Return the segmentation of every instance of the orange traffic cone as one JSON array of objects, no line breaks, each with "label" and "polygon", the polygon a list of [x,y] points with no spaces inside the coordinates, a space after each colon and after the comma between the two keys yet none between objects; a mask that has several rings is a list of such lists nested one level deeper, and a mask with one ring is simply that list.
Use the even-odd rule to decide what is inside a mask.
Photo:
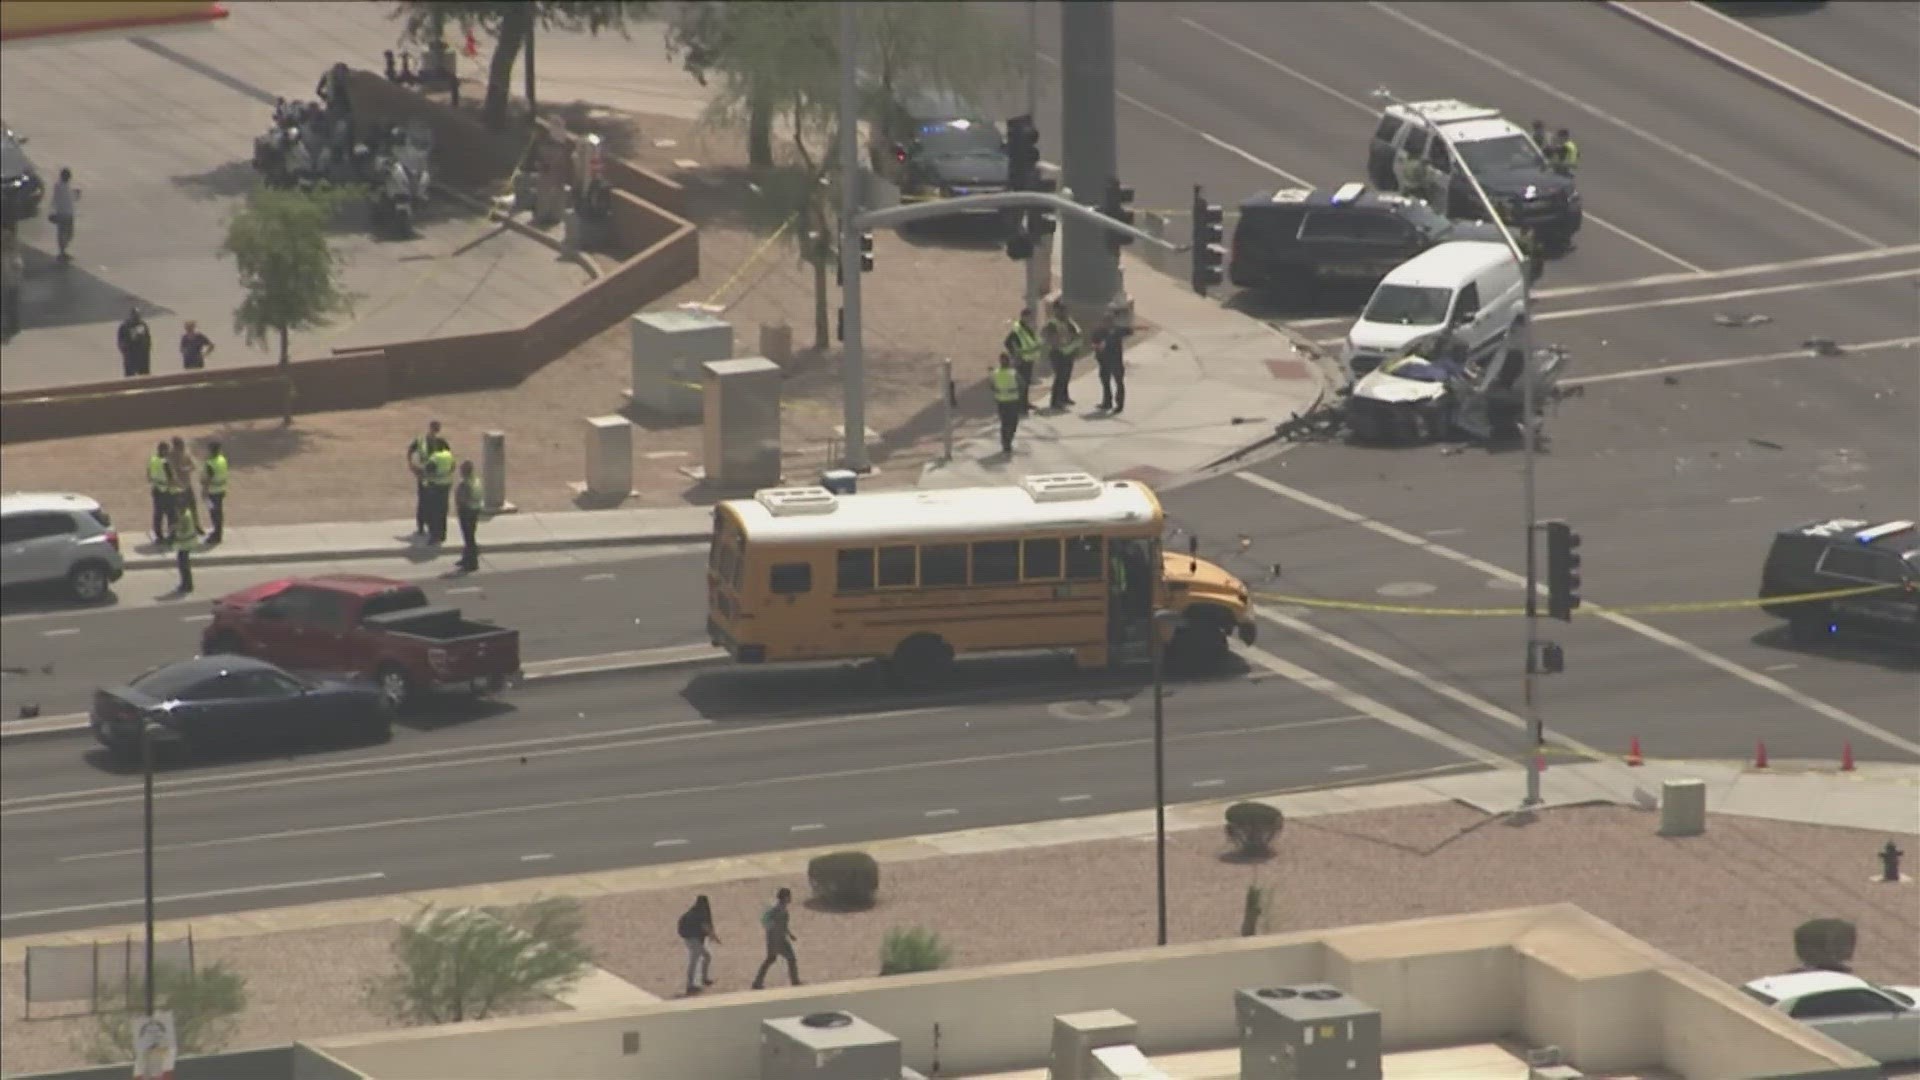
[{"label": "orange traffic cone", "polygon": [[1848,772],[1855,771],[1855,760],[1850,741],[1843,742],[1840,770]]},{"label": "orange traffic cone", "polygon": [[1768,754],[1764,740],[1758,740],[1756,746],[1756,752],[1753,767],[1757,769],[1764,769],[1769,767]]},{"label": "orange traffic cone", "polygon": [[1626,762],[1627,766],[1641,766],[1644,762],[1640,741],[1637,736],[1632,736]]},{"label": "orange traffic cone", "polygon": [[479,53],[479,46],[473,31],[469,30],[465,33],[462,51],[467,58],[476,58]]}]

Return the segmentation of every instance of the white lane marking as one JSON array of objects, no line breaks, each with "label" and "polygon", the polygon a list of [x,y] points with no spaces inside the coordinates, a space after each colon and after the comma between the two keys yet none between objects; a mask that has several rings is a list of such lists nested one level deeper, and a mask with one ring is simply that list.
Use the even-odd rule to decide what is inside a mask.
[{"label": "white lane marking", "polygon": [[1088,794],[1076,794],[1058,797],[1058,802],[1063,803],[1072,803],[1090,800],[1092,796]]},{"label": "white lane marking", "polygon": [[[1271,57],[1252,49],[1241,43],[1190,18],[1182,17],[1178,20],[1191,28],[1216,40],[1252,59],[1317,89],[1375,118],[1382,116],[1382,111],[1372,104],[1346,94]],[[1694,273],[1705,273],[1705,268],[1678,256],[1588,211],[1583,218],[1619,236],[1661,258],[1683,267]]]},{"label": "white lane marking", "polygon": [[1379,595],[1395,598],[1410,598],[1428,595],[1438,591],[1438,586],[1426,582],[1404,581],[1402,582],[1389,582],[1378,587],[1376,591]]},{"label": "white lane marking", "polygon": [[[383,879],[386,875],[381,872],[368,873],[253,886],[246,886],[154,897],[156,905],[217,898],[366,882]],[[138,907],[144,904],[144,898],[83,904],[11,913],[0,916],[0,923],[68,914]]]},{"label": "white lane marking", "polygon": [[1525,72],[1520,69],[1438,30],[1378,0],[1370,0],[1370,6],[1410,27],[1554,98],[1625,131],[1731,184],[1774,203],[1867,246],[1884,246],[1878,239],[1847,226],[1766,188],[1623,118],[1616,116]]},{"label": "white lane marking", "polygon": [[1721,301],[1782,293],[1801,292],[1910,277],[1920,277],[1920,269],[1902,268],[1894,270],[1843,278],[1790,283],[1714,293],[1654,299],[1566,310],[1557,310],[1534,315],[1536,323]]},{"label": "white lane marking", "polygon": [[[1534,291],[1532,295],[1534,302],[1547,300],[1656,287],[1674,284],[1702,284],[1728,279],[1865,262],[1882,261],[1920,252],[1920,243],[1778,262],[1753,264],[1699,273],[1670,273],[1585,285],[1564,286]],[[1327,317],[1289,321],[1285,325],[1295,329],[1314,329],[1351,323],[1352,318]]]},{"label": "white lane marking", "polygon": [[1219,778],[1194,781],[1191,786],[1195,788],[1206,788],[1224,786],[1226,780]]},{"label": "white lane marking", "polygon": [[581,579],[584,582],[590,582],[611,580],[615,579],[616,575],[612,573],[603,572],[584,575]]},{"label": "white lane marking", "polygon": [[479,586],[463,586],[445,590],[448,595],[459,595],[476,594],[483,591],[483,587]]},{"label": "white lane marking", "polygon": [[74,628],[70,627],[47,630],[42,632],[44,637],[60,637],[78,635],[82,631],[78,628]]},{"label": "white lane marking", "polygon": [[822,830],[825,826],[821,823],[807,823],[790,826],[790,831],[795,833]]},{"label": "white lane marking", "polygon": [[1441,529],[1427,530],[1426,535],[1430,537],[1438,537],[1464,534],[1467,530],[1463,528],[1445,528]]},{"label": "white lane marking", "polygon": [[1763,670],[1769,672],[1777,672],[1791,670],[1798,668],[1799,664],[1787,662],[1789,663],[1779,663],[1766,666]]},{"label": "white lane marking", "polygon": [[1363,763],[1361,764],[1348,764],[1331,767],[1329,771],[1336,774],[1363,771],[1369,767]]},{"label": "white lane marking", "polygon": [[535,853],[520,856],[519,861],[524,862],[537,862],[551,860],[554,856],[550,853]]},{"label": "white lane marking", "polygon": [[652,846],[656,848],[683,846],[689,842],[685,839],[677,838],[654,841]]},{"label": "white lane marking", "polygon": [[1727,499],[1730,504],[1749,504],[1764,501],[1765,496],[1742,496]]},{"label": "white lane marking", "polygon": [[931,818],[950,816],[957,815],[960,811],[955,808],[944,808],[926,811],[924,816]]},{"label": "white lane marking", "polygon": [[[1315,186],[1311,181],[1271,163],[1241,148],[1145,102],[1123,91],[1116,90],[1115,96],[1120,100],[1251,164],[1283,178],[1296,185],[1306,187]],[[1046,54],[1036,54],[1045,62],[1058,66],[1059,60]]]},{"label": "white lane marking", "polygon": [[[680,797],[729,793],[809,783],[1022,760],[1066,756],[1110,750],[1130,750],[1152,745],[1152,736],[939,759],[656,790],[619,793],[513,805],[494,806],[414,816],[293,829],[157,845],[154,851],[178,851],[222,848],[251,843],[272,842],[562,810],[571,810]],[[1301,721],[1288,721],[1167,736],[1168,743],[1186,743],[1267,735],[1354,722],[1358,717],[1345,715]],[[77,863],[141,855],[143,847],[61,856],[57,863]]]},{"label": "white lane marking", "polygon": [[184,623],[198,623],[209,622],[212,618],[212,614],[200,614],[181,617],[180,621]]},{"label": "white lane marking", "polygon": [[[1725,24],[1725,29],[1744,34],[1767,47],[1825,72],[1830,76],[1847,83],[1856,89],[1877,97],[1915,115],[1920,120],[1920,110],[1913,103],[1836,68],[1768,34],[1764,33],[1702,3],[1697,9],[1701,13],[1709,15]],[[1854,115],[1831,102],[1824,102],[1830,108],[1849,116]],[[1905,135],[1887,132],[1911,143],[1911,132]],[[1858,116],[1852,118],[1863,123]],[[1909,5],[1910,14],[1915,10]]]},{"label": "white lane marking", "polygon": [[[1516,769],[1514,763],[1501,755],[1447,733],[1345,686],[1255,646],[1240,649],[1254,661],[1292,682],[1319,693],[1386,725],[1434,744],[1466,760],[1479,762],[1495,769]],[[1261,610],[1259,614],[1294,629],[1304,628],[1312,635],[1324,634],[1304,623]]]},{"label": "white lane marking", "polygon": [[[1567,386],[1581,386],[1678,373],[1744,366],[1786,360],[1819,360],[1829,363],[1835,362],[1836,358],[1820,357],[1805,348],[1719,359],[1667,364],[1561,380],[1561,384]],[[1920,335],[1857,343],[1839,343],[1845,354],[1838,359],[1894,348],[1910,348],[1920,343]]]},{"label": "white lane marking", "polygon": [[[1913,755],[1920,756],[1920,744],[1883,729],[1768,676],[1749,669],[1693,643],[1634,619],[1588,602],[1586,610],[1616,626],[1673,649],[1722,672],[1862,734]],[[1526,583],[1523,575],[1429,541],[1339,505],[1253,473],[1241,472],[1234,474],[1250,484],[1404,544],[1503,580]],[[1307,624],[1299,623],[1295,630],[1314,635],[1324,633]],[[1275,621],[1299,622],[1283,618]],[[1579,747],[1569,739],[1566,744]]]}]

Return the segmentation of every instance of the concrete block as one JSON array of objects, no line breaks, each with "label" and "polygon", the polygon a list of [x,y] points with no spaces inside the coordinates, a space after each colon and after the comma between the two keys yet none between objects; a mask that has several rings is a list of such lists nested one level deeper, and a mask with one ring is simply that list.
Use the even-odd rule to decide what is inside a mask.
[{"label": "concrete block", "polygon": [[1131,1045],[1137,1041],[1138,1025],[1134,1020],[1117,1010],[1107,1009],[1054,1016],[1050,1065],[1052,1080],[1089,1080],[1101,1074],[1094,1069],[1092,1051],[1103,1047]]},{"label": "concrete block", "polygon": [[488,431],[483,434],[482,460],[480,464],[483,492],[483,505],[488,513],[510,512],[515,508],[506,500],[507,469],[506,434],[500,431]]},{"label": "concrete block", "polygon": [[781,478],[781,375],[779,366],[763,357],[709,361],[703,364],[704,424],[704,479],[713,490],[725,492],[747,492],[778,485]]},{"label": "concrete block", "polygon": [[792,327],[787,324],[770,324],[762,323],[759,330],[760,355],[765,357],[784,369],[790,365],[792,360]]},{"label": "concrete block", "polygon": [[1099,1048],[1092,1052],[1092,1062],[1088,1080],[1171,1080],[1170,1076],[1152,1063],[1137,1046],[1129,1044]]},{"label": "concrete block", "polygon": [[583,422],[586,456],[585,493],[596,499],[624,499],[633,492],[633,456],[632,425],[624,416],[610,415],[586,418]]},{"label": "concrete block", "polygon": [[630,396],[634,404],[660,415],[691,420],[703,416],[702,363],[732,359],[734,347],[733,326],[706,313],[679,311],[639,313],[630,319],[631,368]]},{"label": "concrete block", "polygon": [[1706,827],[1707,786],[1703,779],[1675,779],[1665,781],[1662,790],[1660,835],[1671,837],[1694,836],[1704,834]]}]

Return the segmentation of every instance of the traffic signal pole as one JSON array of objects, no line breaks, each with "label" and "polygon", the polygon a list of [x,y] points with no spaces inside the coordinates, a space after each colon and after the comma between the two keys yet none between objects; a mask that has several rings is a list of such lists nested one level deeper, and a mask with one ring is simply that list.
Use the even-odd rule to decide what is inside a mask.
[{"label": "traffic signal pole", "polygon": [[871,469],[865,440],[864,363],[861,318],[862,252],[859,237],[860,190],[862,177],[858,159],[857,58],[856,4],[840,3],[840,91],[839,114],[842,194],[838,251],[841,268],[843,331],[842,353],[843,385],[844,467],[856,473],[865,474]]},{"label": "traffic signal pole", "polygon": [[[1026,115],[1037,125],[1038,121],[1037,110],[1039,54],[1039,0],[1027,0],[1029,54],[1026,84]],[[1047,242],[1044,256],[1038,237],[1032,253],[1026,262],[1023,299],[1023,309],[1036,326],[1040,325],[1039,312],[1042,280],[1048,268],[1040,263],[1043,258],[1051,259],[1051,243]]]},{"label": "traffic signal pole", "polygon": [[[1081,204],[1096,204],[1111,178],[1118,174],[1117,159],[1114,4],[1109,0],[1078,0],[1061,4],[1062,98],[1061,138],[1064,185]],[[1082,217],[1065,218],[1058,234],[1063,245],[1061,295],[1077,319],[1087,326],[1121,296],[1118,251]]]}]

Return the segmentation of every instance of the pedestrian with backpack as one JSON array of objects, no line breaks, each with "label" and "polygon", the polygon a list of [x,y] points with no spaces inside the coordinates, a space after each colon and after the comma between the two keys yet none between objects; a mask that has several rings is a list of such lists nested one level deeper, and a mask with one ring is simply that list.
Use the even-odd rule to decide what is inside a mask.
[{"label": "pedestrian with backpack", "polygon": [[679,918],[678,933],[688,951],[688,963],[686,981],[686,994],[691,996],[714,984],[711,974],[711,953],[707,945],[709,939],[716,944],[722,943],[715,931],[709,898],[705,895],[698,895],[692,906]]},{"label": "pedestrian with backpack", "polygon": [[775,903],[763,913],[761,921],[766,937],[766,956],[752,984],[753,989],[763,989],[768,972],[778,960],[785,959],[791,984],[795,986],[801,985],[793,943],[798,939],[790,930],[790,905],[792,894],[790,888],[782,887],[777,891]]}]

